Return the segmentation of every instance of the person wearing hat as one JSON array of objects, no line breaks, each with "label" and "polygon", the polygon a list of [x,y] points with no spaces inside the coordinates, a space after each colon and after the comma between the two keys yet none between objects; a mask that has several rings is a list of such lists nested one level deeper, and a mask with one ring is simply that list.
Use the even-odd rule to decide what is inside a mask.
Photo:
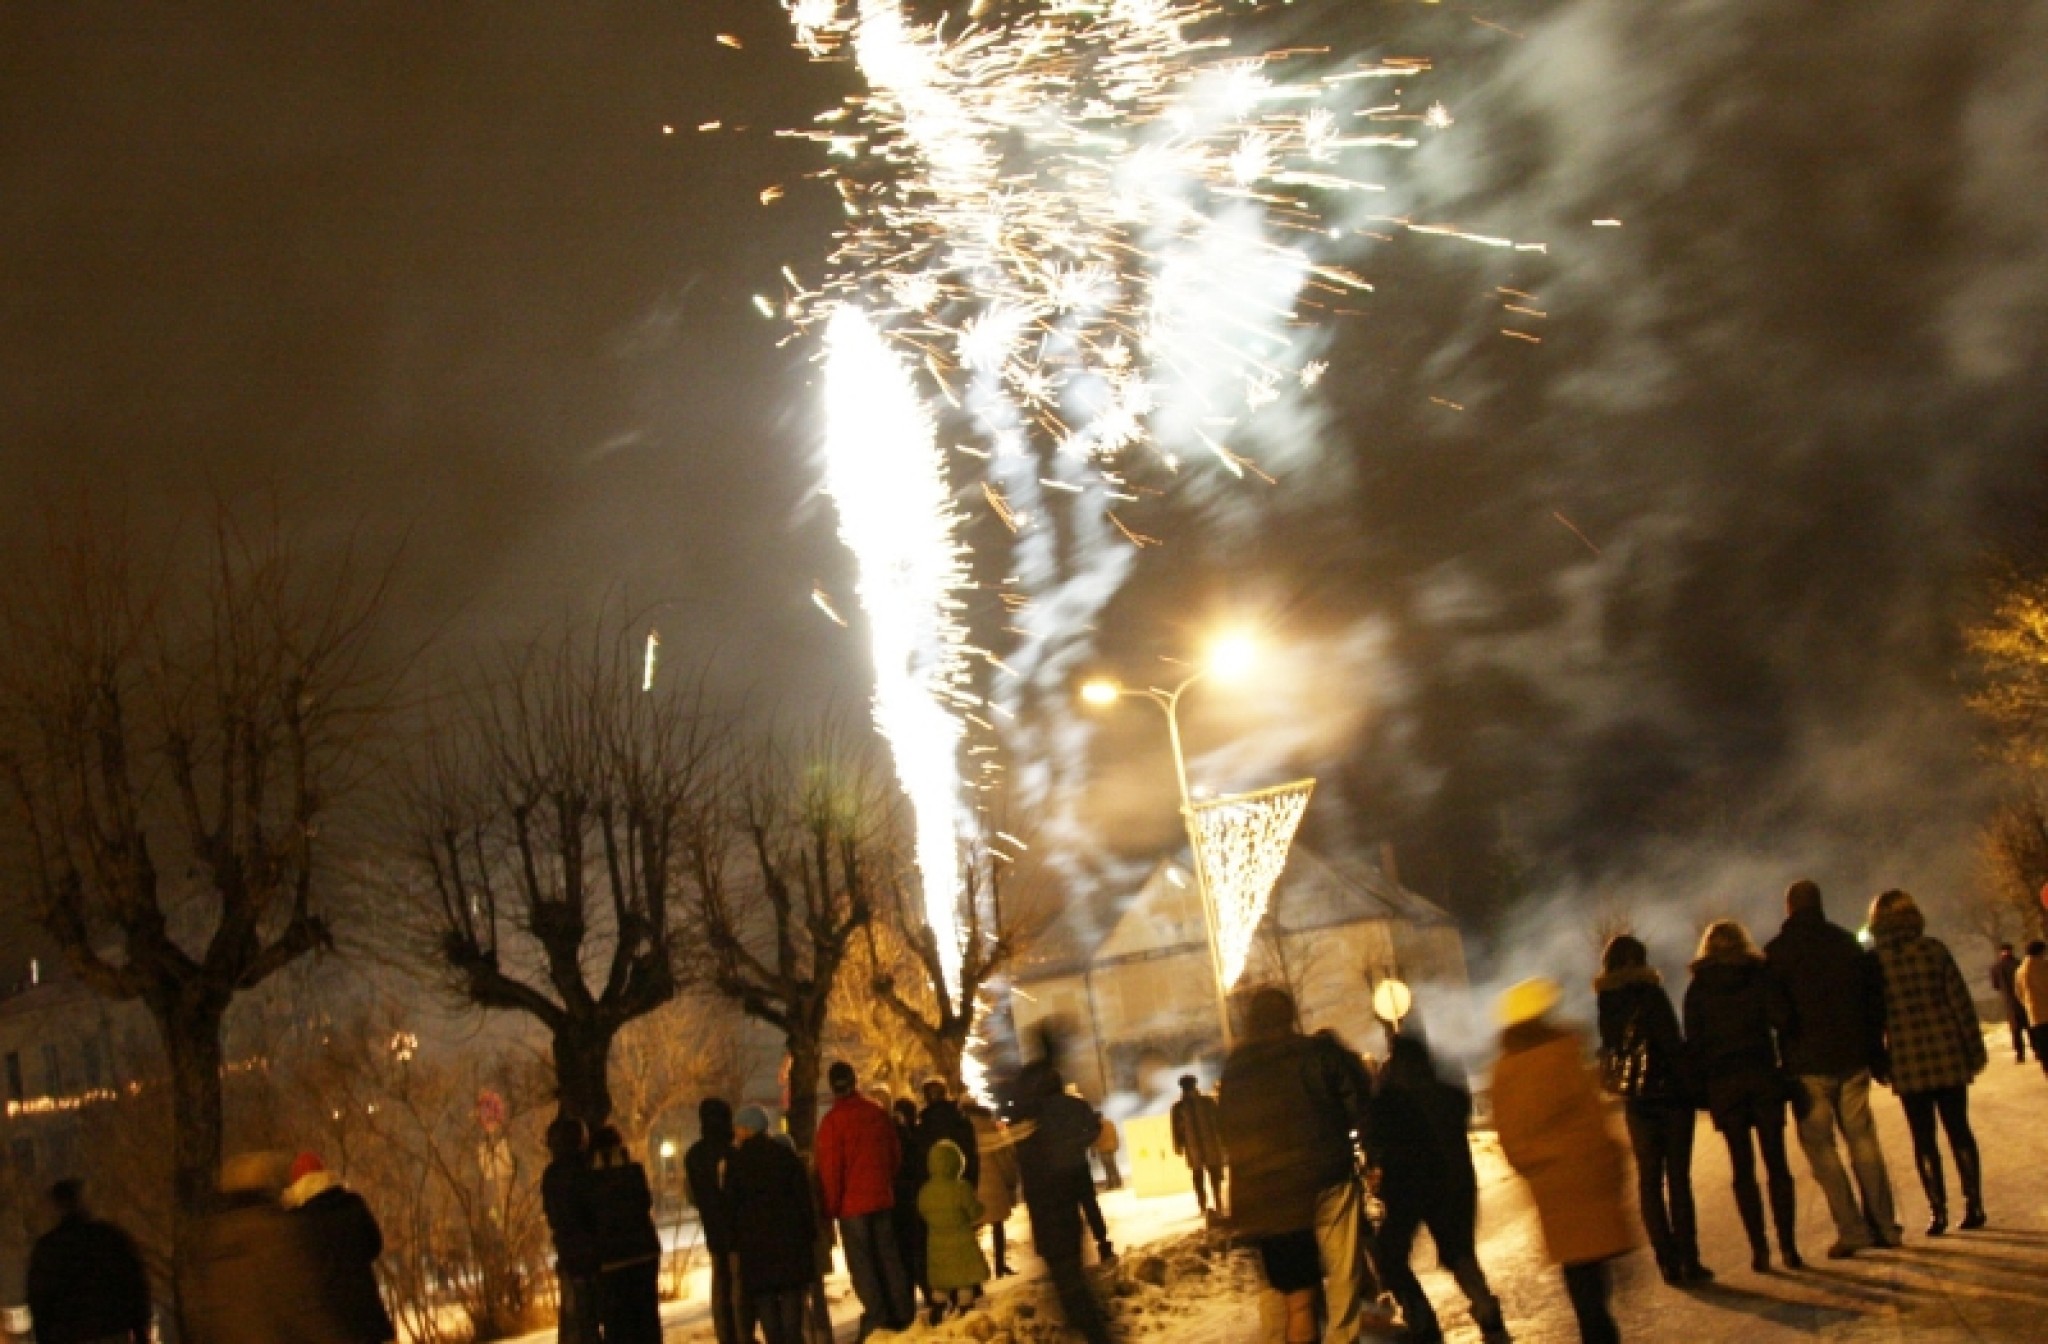
[{"label": "person wearing hat", "polygon": [[733,1120],[737,1143],[728,1162],[726,1192],[731,1205],[741,1287],[768,1344],[804,1344],[807,1295],[817,1277],[816,1248],[818,1225],[809,1175],[799,1155],[772,1135],[766,1112],[758,1105],[743,1106]]},{"label": "person wearing hat", "polygon": [[1633,1248],[1634,1236],[1625,1193],[1626,1169],[1622,1147],[1609,1128],[1599,1090],[1576,1034],[1550,1020],[1562,994],[1554,980],[1534,979],[1512,986],[1501,998],[1502,1051],[1493,1076],[1492,1099],[1496,1129],[1505,1158],[1529,1186],[1550,1258],[1560,1266],[1583,1344],[1615,1344],[1621,1338],[1611,1310],[1611,1261]]},{"label": "person wearing hat", "polygon": [[598,1344],[601,1334],[598,1293],[601,1262],[597,1246],[587,1128],[582,1120],[560,1115],[547,1128],[545,1140],[551,1158],[541,1176],[542,1209],[556,1249],[559,1308],[557,1332],[559,1344]]},{"label": "person wearing hat", "polygon": [[602,1333],[606,1344],[662,1344],[659,1298],[661,1243],[653,1218],[651,1189],[642,1164],[633,1160],[619,1129],[607,1123],[597,1128],[591,1140],[591,1196],[600,1269],[599,1294]]},{"label": "person wearing hat", "polygon": [[301,1152],[293,1163],[281,1201],[303,1228],[319,1265],[328,1307],[339,1318],[350,1339],[366,1344],[383,1344],[397,1335],[380,1293],[374,1269],[384,1245],[380,1227],[363,1197],[345,1187],[314,1152]]},{"label": "person wearing hat", "polygon": [[1183,1158],[1189,1169],[1199,1209],[1206,1214],[1211,1210],[1213,1192],[1214,1211],[1220,1215],[1223,1207],[1223,1177],[1225,1161],[1217,1102],[1201,1092],[1196,1075],[1188,1074],[1179,1078],[1181,1096],[1170,1108],[1170,1126],[1174,1152]]},{"label": "person wearing hat", "polygon": [[219,1177],[220,1207],[202,1222],[182,1289],[182,1310],[189,1338],[209,1344],[357,1344],[359,1337],[351,1334],[330,1303],[310,1226],[278,1202],[292,1164],[280,1153],[247,1153],[226,1161]]}]

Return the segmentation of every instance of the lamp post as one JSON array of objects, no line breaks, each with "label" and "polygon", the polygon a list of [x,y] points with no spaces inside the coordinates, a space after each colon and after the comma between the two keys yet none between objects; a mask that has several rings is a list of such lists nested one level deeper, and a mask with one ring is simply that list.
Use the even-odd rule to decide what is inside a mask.
[{"label": "lamp post", "polygon": [[1081,687],[1081,698],[1089,705],[1105,709],[1123,699],[1143,699],[1160,708],[1166,719],[1182,814],[1190,845],[1198,898],[1203,920],[1222,1043],[1226,1053],[1234,1043],[1216,917],[1199,828],[1193,807],[1177,710],[1186,691],[1210,676],[1231,680],[1248,670],[1257,653],[1251,642],[1241,636],[1224,639],[1212,647],[1205,662],[1168,691],[1157,687],[1129,688],[1107,678],[1092,679]]}]

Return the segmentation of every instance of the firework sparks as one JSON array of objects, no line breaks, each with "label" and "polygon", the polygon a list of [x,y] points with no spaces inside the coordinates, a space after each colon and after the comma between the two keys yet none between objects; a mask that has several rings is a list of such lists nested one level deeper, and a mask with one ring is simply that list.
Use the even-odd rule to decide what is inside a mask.
[{"label": "firework sparks", "polygon": [[861,311],[847,305],[835,312],[826,334],[826,394],[825,487],[837,510],[840,538],[857,559],[859,599],[867,619],[876,678],[876,723],[892,751],[899,782],[912,803],[926,917],[939,938],[949,990],[959,985],[958,909],[962,895],[959,842],[963,790],[957,763],[964,729],[958,710],[968,705],[966,632],[959,618],[959,595],[968,585],[965,553],[935,428],[905,364]]}]

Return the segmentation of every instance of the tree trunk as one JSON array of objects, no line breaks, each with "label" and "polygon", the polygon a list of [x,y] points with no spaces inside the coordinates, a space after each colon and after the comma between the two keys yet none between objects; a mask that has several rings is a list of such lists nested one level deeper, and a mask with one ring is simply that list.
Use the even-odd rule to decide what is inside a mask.
[{"label": "tree trunk", "polygon": [[608,1077],[609,1054],[616,1031],[611,1027],[573,1021],[553,1034],[553,1054],[557,1085],[559,1116],[581,1120],[593,1130],[611,1118],[612,1106]]},{"label": "tree trunk", "polygon": [[957,1098],[964,1095],[963,1067],[965,1052],[965,1041],[949,1030],[937,1033],[930,1051],[936,1071],[947,1083],[950,1095]]},{"label": "tree trunk", "polygon": [[786,1039],[789,1062],[787,1075],[788,1103],[786,1118],[789,1135],[799,1150],[808,1154],[812,1149],[818,1119],[817,1096],[822,1064],[822,1043],[815,1037],[793,1033]]},{"label": "tree trunk", "polygon": [[170,1071],[174,1127],[173,1166],[173,1284],[181,1323],[185,1285],[189,1280],[200,1224],[215,1205],[224,1143],[222,1029],[225,1009],[206,1001],[195,1005],[182,1000],[155,1014]]}]

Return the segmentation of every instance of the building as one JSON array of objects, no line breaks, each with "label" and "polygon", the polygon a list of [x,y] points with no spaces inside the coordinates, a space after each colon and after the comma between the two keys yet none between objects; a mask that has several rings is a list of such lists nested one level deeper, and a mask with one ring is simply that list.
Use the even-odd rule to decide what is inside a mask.
[{"label": "building", "polygon": [[[1091,941],[1063,922],[1013,976],[1011,1014],[1020,1039],[1029,1040],[1037,1023],[1062,1017],[1076,1032],[1067,1042],[1066,1073],[1084,1093],[1098,1100],[1115,1091],[1151,1090],[1143,1078],[1149,1069],[1217,1057],[1221,1033],[1203,916],[1186,853],[1159,862],[1099,939]],[[1278,983],[1294,993],[1305,1030],[1334,1029],[1359,1048],[1372,1048],[1381,1034],[1371,1006],[1374,987],[1384,980],[1465,986],[1466,970],[1460,933],[1448,915],[1371,861],[1327,859],[1296,844],[1274,894],[1239,989]]]}]

